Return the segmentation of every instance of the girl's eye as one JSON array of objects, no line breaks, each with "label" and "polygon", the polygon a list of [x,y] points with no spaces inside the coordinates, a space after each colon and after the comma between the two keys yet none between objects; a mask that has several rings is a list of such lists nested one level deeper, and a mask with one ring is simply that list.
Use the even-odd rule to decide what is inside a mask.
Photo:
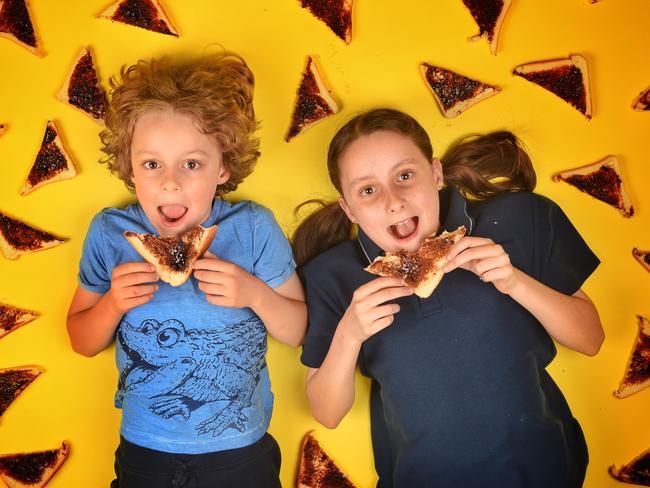
[{"label": "girl's eye", "polygon": [[158,163],[155,161],[147,161],[143,163],[143,166],[147,169],[156,169],[160,167]]},{"label": "girl's eye", "polygon": [[365,187],[360,191],[361,196],[367,196],[372,194],[375,193],[375,189],[372,187]]},{"label": "girl's eye", "polygon": [[184,167],[191,170],[196,169],[200,166],[200,163],[198,161],[194,160],[187,160],[189,161],[185,162]]}]

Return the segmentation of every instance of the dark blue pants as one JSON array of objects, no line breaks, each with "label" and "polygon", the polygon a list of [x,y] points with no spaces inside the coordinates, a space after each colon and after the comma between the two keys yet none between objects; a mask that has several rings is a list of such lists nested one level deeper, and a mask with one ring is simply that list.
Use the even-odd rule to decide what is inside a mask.
[{"label": "dark blue pants", "polygon": [[246,447],[217,452],[196,455],[168,453],[141,447],[131,443],[122,438],[115,454],[115,471],[117,479],[111,481],[110,488],[213,488],[217,487],[258,488],[281,488],[279,477],[281,458],[280,448],[274,438],[268,432],[258,442]]}]

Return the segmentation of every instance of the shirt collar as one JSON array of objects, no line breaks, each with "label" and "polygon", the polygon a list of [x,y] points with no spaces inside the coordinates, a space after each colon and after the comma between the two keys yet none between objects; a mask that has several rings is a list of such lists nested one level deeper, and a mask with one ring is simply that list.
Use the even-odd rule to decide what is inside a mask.
[{"label": "shirt collar", "polygon": [[[469,213],[466,200],[458,190],[458,189],[452,186],[448,186],[439,192],[440,204],[440,215],[444,220],[440,230],[445,230],[450,232],[463,225],[467,228],[466,235],[471,235],[474,224],[474,219]],[[366,258],[369,265],[377,257],[383,254],[383,250],[373,241],[369,238],[361,228],[359,228],[357,238],[362,256]]]}]

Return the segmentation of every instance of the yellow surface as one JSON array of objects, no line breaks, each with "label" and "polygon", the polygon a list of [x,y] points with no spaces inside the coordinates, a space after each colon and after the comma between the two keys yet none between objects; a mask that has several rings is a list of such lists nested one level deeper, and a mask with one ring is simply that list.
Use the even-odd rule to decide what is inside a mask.
[{"label": "yellow surface", "polygon": [[[32,0],[31,14],[48,56],[41,59],[6,39],[0,39],[0,122],[9,126],[0,140],[0,210],[70,239],[66,244],[10,262],[0,257],[0,301],[40,311],[39,319],[0,340],[0,367],[39,363],[46,371],[11,407],[0,421],[0,453],[53,448],[66,438],[73,444],[70,458],[50,484],[51,488],[107,486],[112,477],[113,452],[118,439],[119,412],[111,404],[116,379],[112,348],[89,360],[75,354],[69,348],[64,319],[76,281],[77,264],[85,231],[92,216],[103,207],[123,204],[133,197],[99,163],[98,127],[87,117],[53,98],[82,46],[92,46],[103,85],[124,64],[163,54],[199,52],[210,44],[220,44],[245,56],[257,75],[256,110],[262,122],[262,156],[255,171],[232,197],[254,199],[270,207],[287,232],[294,228],[293,206],[310,197],[334,195],[323,164],[326,145],[336,129],[354,112],[385,104],[414,114],[429,131],[438,155],[457,137],[470,132],[507,128],[519,134],[530,150],[539,176],[538,191],[559,202],[603,263],[584,288],[599,308],[607,337],[600,354],[592,359],[562,348],[550,370],[565,393],[588,438],[591,460],[585,486],[590,488],[623,487],[606,474],[611,462],[624,463],[650,446],[650,388],[622,401],[611,396],[621,378],[636,332],[636,313],[650,317],[650,277],[631,256],[632,247],[650,249],[650,163],[648,156],[650,114],[631,111],[631,100],[650,83],[648,43],[650,4],[647,0],[602,0],[593,6],[586,0],[515,0],[505,21],[498,56],[491,56],[486,41],[466,42],[477,30],[460,0],[355,0],[352,44],[347,46],[293,0],[220,2],[167,0],[164,4],[182,34],[178,39],[94,18],[109,3],[104,0]],[[271,428],[283,451],[282,481],[285,486],[293,485],[300,440],[305,431],[315,428],[318,439],[360,488],[374,486],[368,415],[368,383],[360,377],[356,405],[337,430],[327,431],[311,418],[303,391],[304,370],[299,362],[299,351],[271,342],[268,360],[277,401]],[[546,91],[509,74],[520,63],[566,56],[581,52],[589,61],[595,115],[591,121]],[[553,172],[589,163],[610,154],[618,155],[637,213],[626,220],[610,207],[550,178]],[[344,110],[286,144],[283,140],[306,55],[314,53]],[[502,86],[504,91],[450,121],[442,117],[417,68],[422,61],[441,65],[477,79]],[[17,194],[38,150],[47,119],[55,119],[81,171],[76,178],[43,187],[25,198]]]}]

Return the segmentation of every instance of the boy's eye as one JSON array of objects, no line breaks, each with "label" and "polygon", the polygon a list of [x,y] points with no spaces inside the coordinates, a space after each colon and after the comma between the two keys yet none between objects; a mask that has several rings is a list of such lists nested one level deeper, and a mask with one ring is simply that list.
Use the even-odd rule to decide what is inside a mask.
[{"label": "boy's eye", "polygon": [[197,169],[200,165],[200,164],[198,161],[194,160],[189,160],[185,162],[184,167],[191,170],[193,169]]},{"label": "boy's eye", "polygon": [[413,173],[411,172],[402,172],[398,177],[399,180],[402,181],[408,180],[412,178],[413,177]]},{"label": "boy's eye", "polygon": [[147,161],[143,163],[143,166],[147,169],[156,169],[160,167],[158,163],[155,161]]}]

